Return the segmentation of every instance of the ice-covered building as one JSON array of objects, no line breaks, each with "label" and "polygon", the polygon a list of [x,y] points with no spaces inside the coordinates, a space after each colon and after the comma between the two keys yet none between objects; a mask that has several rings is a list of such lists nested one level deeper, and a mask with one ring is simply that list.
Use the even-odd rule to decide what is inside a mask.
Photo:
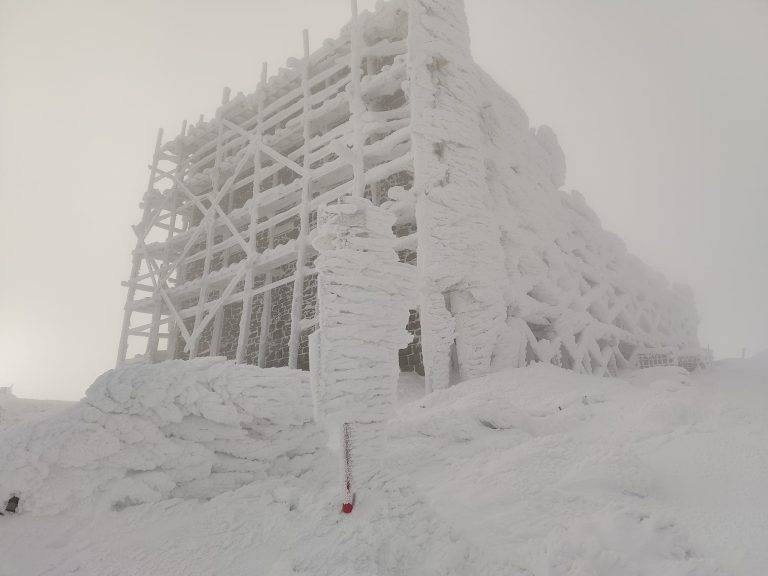
[{"label": "ice-covered building", "polygon": [[584,372],[605,374],[660,353],[664,357],[697,349],[697,317],[690,291],[673,285],[626,251],[623,241],[605,230],[579,193],[563,191],[566,159],[549,127],[532,127],[518,103],[472,60],[468,28],[462,0],[392,0],[379,3],[374,11],[354,15],[338,36],[312,51],[305,31],[304,54],[270,77],[265,68],[255,93],[232,96],[227,89],[213,118],[182,127],[181,133],[168,141],[158,136],[132,262],[118,364],[138,350],[132,340],[144,337],[141,352],[151,359],[221,356],[262,367],[308,368],[310,335],[318,325],[316,228],[318,209],[347,196],[363,196],[393,216],[394,246],[400,261],[416,267],[407,328],[414,338],[400,353],[400,369],[425,373],[429,387],[444,387],[454,375],[469,377],[486,373],[495,362],[513,366],[541,360]]}]

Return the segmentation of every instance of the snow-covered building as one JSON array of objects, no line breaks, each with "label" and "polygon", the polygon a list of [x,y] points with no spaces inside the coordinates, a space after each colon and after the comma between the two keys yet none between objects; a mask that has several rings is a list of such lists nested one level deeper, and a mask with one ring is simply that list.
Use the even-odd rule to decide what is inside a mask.
[{"label": "snow-covered building", "polygon": [[463,378],[486,374],[495,362],[514,366],[542,360],[583,372],[606,374],[636,363],[641,354],[686,354],[697,348],[697,317],[690,290],[672,285],[628,252],[620,238],[606,231],[578,192],[564,192],[565,160],[554,133],[545,125],[534,129],[519,104],[473,61],[463,0],[391,0],[379,3],[374,12],[356,13],[338,36],[313,51],[305,31],[303,56],[269,77],[265,66],[260,84],[252,94],[231,96],[227,89],[213,118],[182,127],[181,133],[168,141],[158,136],[132,262],[118,362],[124,362],[136,337],[147,340],[142,352],[152,359],[225,356],[238,362],[267,367],[309,368],[309,338],[318,325],[316,246],[318,211],[348,196],[365,197],[392,217],[395,249],[401,262],[415,267],[406,328],[414,338],[399,352],[401,370],[425,373],[429,388],[446,386],[454,374]]}]

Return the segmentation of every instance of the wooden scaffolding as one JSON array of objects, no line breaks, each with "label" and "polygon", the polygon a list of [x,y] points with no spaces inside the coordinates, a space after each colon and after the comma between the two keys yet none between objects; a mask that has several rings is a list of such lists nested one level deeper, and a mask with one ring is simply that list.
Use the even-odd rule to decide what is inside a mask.
[{"label": "wooden scaffolding", "polygon": [[183,126],[179,136],[164,142],[162,130],[158,133],[139,225],[134,226],[137,242],[133,255],[117,363],[125,363],[130,350],[152,360],[216,355],[264,367],[277,366],[308,367],[308,337],[316,325],[315,253],[312,246],[318,207],[348,194],[365,195],[380,204],[390,186],[412,182],[413,163],[410,152],[410,111],[403,85],[406,78],[407,14],[395,5],[373,13],[358,14],[356,0],[352,0],[352,19],[339,38],[310,53],[309,32],[303,32],[303,56],[269,79],[264,65],[260,83],[254,94],[231,97],[227,88],[213,119]]}]

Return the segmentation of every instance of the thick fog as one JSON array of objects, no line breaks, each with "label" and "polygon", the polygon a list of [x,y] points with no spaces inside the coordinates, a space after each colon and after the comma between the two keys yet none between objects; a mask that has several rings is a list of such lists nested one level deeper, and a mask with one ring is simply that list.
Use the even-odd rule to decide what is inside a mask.
[{"label": "thick fog", "polygon": [[[349,0],[67,0],[0,0],[0,385],[12,385],[19,396],[78,399],[95,377],[115,363],[130,255],[135,239],[129,226],[137,222],[157,127],[175,136],[183,120],[213,114],[224,86],[247,93],[255,89],[262,59],[274,70],[300,51],[301,29],[309,28],[315,47],[336,33],[349,16]],[[476,60],[519,100],[534,124],[550,124],[558,135],[568,162],[567,187],[581,190],[608,228],[624,238],[630,250],[677,282],[692,285],[701,317],[700,340],[720,357],[754,353],[768,347],[768,2],[761,0],[662,0],[644,1],[466,0]],[[373,7],[374,0],[361,0],[361,8]]]}]

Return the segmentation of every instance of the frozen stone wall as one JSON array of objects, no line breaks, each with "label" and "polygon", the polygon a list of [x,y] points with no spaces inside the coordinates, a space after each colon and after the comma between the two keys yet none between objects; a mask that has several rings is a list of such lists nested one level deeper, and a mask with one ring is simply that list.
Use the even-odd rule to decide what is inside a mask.
[{"label": "frozen stone wall", "polygon": [[410,315],[406,329],[413,339],[406,348],[399,350],[399,364],[401,372],[411,372],[424,376],[424,371],[423,360],[421,348],[421,324],[418,310],[410,310]]},{"label": "frozen stone wall", "polygon": [[606,374],[631,364],[639,350],[659,347],[696,348],[697,317],[690,290],[669,285],[664,278],[628,253],[620,238],[603,230],[599,220],[578,192],[564,193],[565,160],[554,133],[545,126],[534,129],[518,104],[472,61],[463,0],[410,0],[409,65],[418,231],[418,263],[421,276],[421,317],[425,367],[430,388],[448,385],[451,367],[463,378],[487,373],[493,364],[519,365],[541,360],[584,372]]},{"label": "frozen stone wall", "polygon": [[482,146],[483,136],[478,119],[478,93],[474,75],[466,72],[474,69],[469,48],[469,33],[461,2],[453,0],[412,0],[410,4],[409,62],[418,239],[418,266],[422,282],[421,309],[423,352],[429,387],[443,387],[449,382],[447,356],[455,340],[460,376],[466,379],[489,371],[494,346],[503,327],[506,312],[502,296],[505,278],[499,265],[503,260],[498,227],[494,219],[492,199],[484,178],[485,170]]}]

